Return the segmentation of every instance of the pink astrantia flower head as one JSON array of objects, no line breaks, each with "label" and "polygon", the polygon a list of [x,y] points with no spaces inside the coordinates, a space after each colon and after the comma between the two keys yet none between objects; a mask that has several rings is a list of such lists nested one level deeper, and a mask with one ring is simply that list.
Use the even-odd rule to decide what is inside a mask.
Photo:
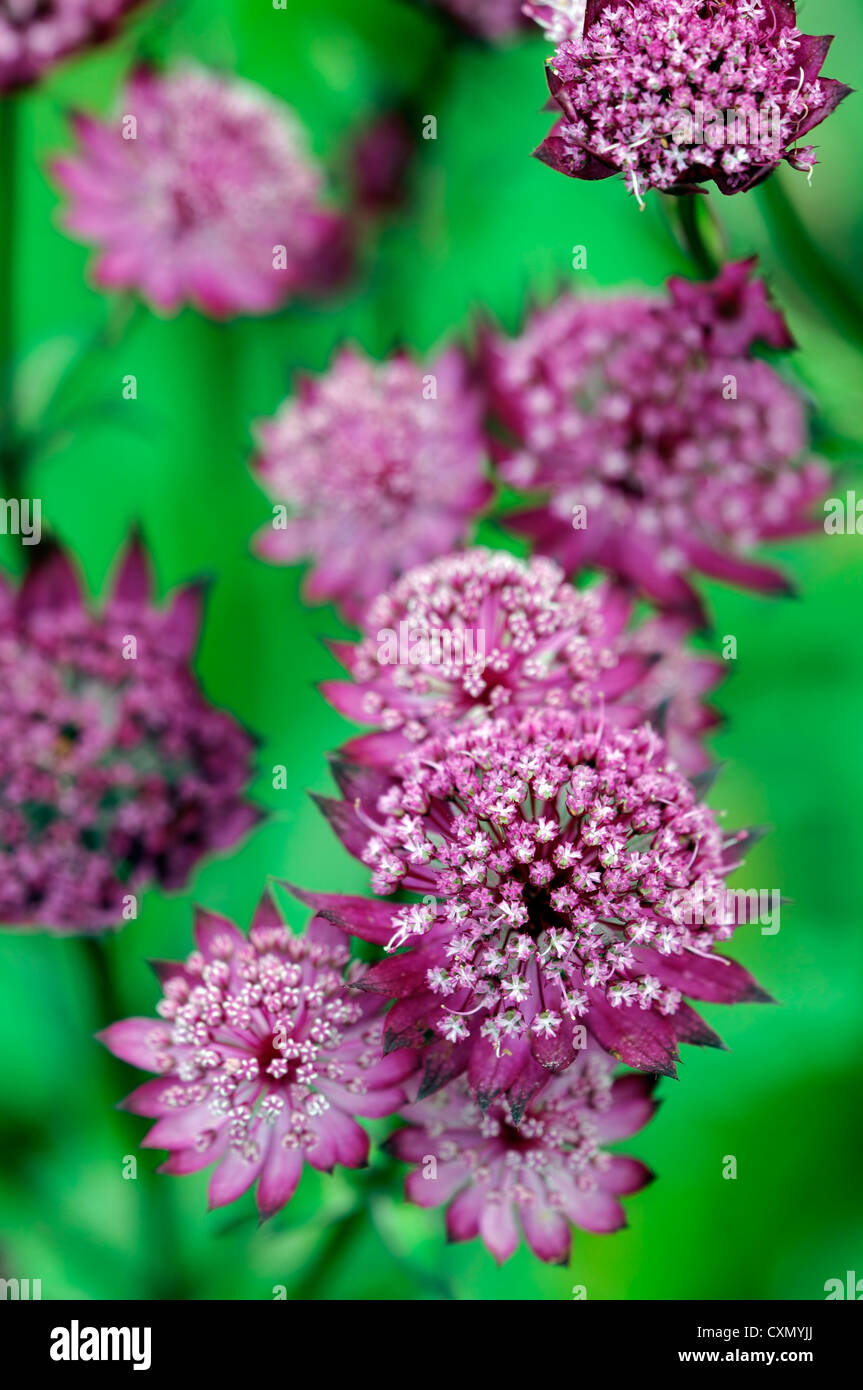
[{"label": "pink astrantia flower head", "polygon": [[715,722],[700,706],[698,685],[685,652],[686,622],[639,634],[625,629],[633,607],[630,593],[609,583],[578,591],[568,584],[559,565],[543,556],[524,561],[504,552],[478,547],[436,560],[407,572],[369,606],[361,643],[335,645],[353,680],[324,682],[323,693],[347,718],[378,726],[377,731],[350,741],[343,752],[353,760],[385,767],[433,733],[442,734],[460,722],[475,722],[486,715],[514,718],[541,706],[580,709],[604,704],[610,723],[627,727],[667,702],[666,733],[673,729],[684,769],[698,771],[707,764],[697,736]]},{"label": "pink astrantia flower head", "polygon": [[37,81],[63,59],[110,37],[125,14],[141,0],[5,0],[0,7],[0,92],[12,91]]},{"label": "pink astrantia flower head", "polygon": [[201,620],[201,586],[181,590],[165,610],[152,607],[149,566],[137,541],[127,551],[105,610],[97,616],[85,604],[74,569],[60,551],[43,546],[19,592],[4,582],[0,591],[0,922],[72,932],[105,929],[125,921],[128,898],[151,886],[180,888],[203,855],[233,845],[260,817],[242,795],[251,775],[252,740],[231,716],[208,705],[189,667]]},{"label": "pink astrantia flower head", "polygon": [[305,1163],[328,1173],[337,1164],[357,1169],[367,1162],[369,1141],[355,1117],[385,1117],[406,1100],[402,1084],[415,1065],[409,1052],[381,1057],[382,1021],[374,996],[356,992],[364,969],[358,962],[349,967],[349,950],[343,933],[321,919],[314,919],[301,937],[284,925],[273,898],[265,894],[247,936],[225,918],[199,910],[195,925],[196,950],[182,963],[158,963],[163,993],[155,1018],[133,1018],[110,1025],[99,1038],[119,1058],[156,1075],[126,1098],[125,1109],[156,1120],[142,1145],[170,1151],[160,1171],[185,1175],[216,1164],[208,1186],[211,1209],[235,1201],[257,1181],[256,1202],[263,1216],[274,1214],[292,1198]]},{"label": "pink astrantia flower head", "polygon": [[416,149],[416,137],[410,120],[401,110],[393,109],[383,113],[360,130],[350,150],[350,175],[354,205],[369,217],[381,216],[400,208],[406,200],[410,161]]},{"label": "pink astrantia flower head", "polygon": [[63,219],[70,230],[99,247],[93,275],[100,288],[137,291],[156,311],[171,315],[187,302],[212,317],[267,313],[295,294],[318,292],[343,277],[350,255],[345,221],[325,206],[323,173],[308,149],[305,133],[293,112],[254,85],[188,65],[160,75],[143,67],[131,78],[114,118],[105,122],[79,115],[74,123],[81,147],[74,155],[55,161],[54,172],[70,200]]},{"label": "pink astrantia flower head", "polygon": [[803,401],[766,361],[756,359],[751,349],[759,340],[777,349],[791,344],[783,318],[770,304],[762,282],[751,278],[753,261],[728,264],[713,282],[702,284],[670,279],[668,297],[579,300],[566,296],[534,315],[516,340],[489,337],[484,357],[491,404],[509,439],[500,448],[506,481],[545,493],[548,502],[507,519],[571,572],[592,563],[630,580],[662,606],[700,611],[687,575],[695,571],[765,592],[788,590],[782,575],[746,555],[758,542],[791,536],[811,528],[810,511],[826,485],[826,469],[810,456],[807,411]]},{"label": "pink astrantia flower head", "polygon": [[724,892],[725,875],[738,865],[751,834],[726,834],[689,780],[673,767],[662,739],[649,724],[633,730],[608,730],[601,716],[543,710],[514,724],[494,718],[427,742],[392,773],[335,763],[344,801],[318,800],[347,849],[370,866],[374,891],[385,896],[404,889],[422,900],[402,907],[315,894],[300,897],[350,931],[385,946],[392,957],[371,969],[363,985],[398,999],[387,1018],[387,1046],[424,1046],[426,1092],[468,1065],[471,1085],[483,1105],[502,1092],[519,1109],[545,1075],[569,1067],[591,1033],[605,1050],[632,1067],[673,1075],[679,1042],[717,1045],[717,1038],[685,1001],[684,996],[719,1002],[767,999],[747,973],[714,949],[734,934],[736,909]]},{"label": "pink astrantia flower head", "polygon": [[449,1240],[462,1241],[479,1237],[500,1264],[511,1256],[518,1245],[522,1231],[533,1254],[550,1263],[563,1264],[570,1258],[571,1224],[595,1234],[611,1233],[626,1225],[620,1196],[641,1190],[652,1178],[650,1171],[637,1159],[603,1150],[603,1145],[632,1135],[648,1122],[656,1106],[650,1095],[654,1078],[629,1074],[613,1080],[614,1064],[600,1051],[584,1052],[564,1074],[549,1077],[517,1121],[508,1102],[500,1097],[482,1112],[463,1077],[400,1113],[411,1125],[394,1133],[386,1146],[402,1160],[418,1165],[405,1181],[408,1199],[425,1208],[448,1204],[446,1223]]},{"label": "pink astrantia flower head", "polygon": [[595,180],[622,173],[626,186],[639,200],[649,187],[672,193],[694,193],[700,184],[712,179],[724,194],[746,191],[768,176],[783,161],[809,173],[817,161],[814,149],[797,143],[835,109],[851,89],[819,74],[833,39],[803,35],[797,27],[793,0],[588,0],[583,34],[564,38],[548,63],[549,89],[563,116],[535,153],[543,162],[571,177]]},{"label": "pink astrantia flower head", "polygon": [[309,599],[334,601],[353,622],[360,619],[369,601],[407,568],[450,549],[464,539],[492,490],[481,474],[485,452],[480,395],[469,382],[465,357],[452,348],[426,368],[401,355],[379,363],[355,351],[342,351],[324,376],[305,380],[272,420],[258,423],[260,451],[256,466],[261,482],[275,502],[273,523],[259,533],[257,544],[262,556],[277,563],[293,563],[308,555],[314,564],[306,586]]}]

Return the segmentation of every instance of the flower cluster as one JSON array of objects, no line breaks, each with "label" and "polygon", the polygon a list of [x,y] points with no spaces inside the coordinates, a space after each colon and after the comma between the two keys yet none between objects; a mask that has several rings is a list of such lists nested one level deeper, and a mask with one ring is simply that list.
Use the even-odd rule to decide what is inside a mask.
[{"label": "flower cluster", "polygon": [[608,728],[601,713],[543,710],[511,721],[492,718],[425,742],[391,771],[334,763],[344,800],[319,800],[345,847],[370,867],[374,892],[408,891],[421,901],[391,908],[357,899],[301,894],[302,899],[357,935],[384,945],[392,957],[371,969],[363,985],[399,1000],[387,1017],[388,1046],[424,1047],[426,1090],[465,1069],[481,1105],[502,1093],[519,1110],[541,1083],[545,1072],[569,1067],[591,1034],[605,1050],[632,1067],[673,1075],[679,1042],[715,1044],[718,1040],[683,997],[720,1002],[766,999],[747,973],[714,949],[734,934],[733,913],[722,909],[705,922],[699,907],[706,899],[721,902],[725,876],[738,865],[751,836],[724,832],[689,780],[675,768],[663,740],[649,724],[628,730]]},{"label": "flower cluster", "polygon": [[7,0],[0,8],[0,92],[13,91],[37,81],[63,59],[110,37],[126,13],[136,6],[141,0]]},{"label": "flower cluster", "polygon": [[201,594],[197,587],[181,591],[164,612],[151,607],[149,573],[143,549],[135,542],[128,551],[103,614],[96,616],[85,606],[74,570],[59,551],[46,548],[17,593],[4,582],[0,599],[0,922],[66,931],[91,931],[117,925],[128,916],[129,897],[152,884],[176,890],[204,854],[231,846],[258,820],[258,813],[242,796],[251,774],[251,738],[230,716],[208,706],[188,667],[200,624]]},{"label": "flower cluster", "polygon": [[425,1208],[447,1203],[447,1233],[454,1242],[480,1237],[499,1263],[513,1254],[519,1242],[519,1223],[532,1253],[547,1262],[566,1263],[571,1250],[570,1222],[587,1232],[612,1233],[625,1224],[619,1196],[639,1191],[653,1176],[642,1163],[626,1155],[606,1153],[600,1145],[631,1136],[648,1122],[656,1106],[651,1097],[653,1078],[630,1075],[612,1079],[613,1065],[600,1050],[585,1052],[565,1073],[550,1077],[517,1120],[506,1100],[497,1099],[482,1111],[463,1078],[401,1112],[411,1127],[397,1130],[388,1146],[398,1158],[416,1165],[406,1181],[408,1199]]},{"label": "flower cluster", "polygon": [[308,151],[306,136],[296,116],[261,89],[237,79],[226,79],[198,67],[184,66],[162,75],[141,67],[131,79],[119,105],[121,114],[106,122],[79,115],[74,124],[81,148],[74,155],[55,161],[55,175],[70,199],[64,220],[69,229],[100,246],[93,277],[102,289],[134,289],[159,312],[170,314],[187,302],[214,318],[270,312],[295,293],[314,293],[336,284],[349,266],[351,254],[347,223],[325,205],[323,173]]},{"label": "flower cluster", "polygon": [[627,189],[639,199],[648,188],[687,194],[711,179],[725,195],[748,190],[769,175],[783,161],[809,173],[817,162],[814,148],[797,143],[835,109],[851,89],[819,74],[832,40],[804,35],[796,26],[794,0],[588,0],[583,33],[565,37],[547,64],[550,93],[563,114],[535,155],[569,177],[595,180],[622,173]]},{"label": "flower cluster", "polygon": [[485,456],[481,397],[469,380],[464,354],[452,348],[427,368],[399,355],[379,364],[354,351],[344,350],[321,378],[302,380],[296,396],[285,403],[273,420],[258,423],[257,473],[276,505],[273,522],[258,535],[258,549],[269,560],[287,564],[309,555],[315,563],[307,585],[308,598],[334,600],[351,619],[359,620],[367,605],[398,573],[449,549],[466,537],[491,491],[481,472]]},{"label": "flower cluster", "polygon": [[662,605],[699,611],[687,574],[696,571],[769,593],[787,587],[781,573],[747,558],[754,544],[809,530],[811,508],[825,488],[826,470],[810,456],[807,411],[801,398],[753,348],[759,341],[776,348],[791,344],[783,318],[768,302],[763,282],[751,278],[752,262],[730,263],[714,281],[704,284],[671,279],[666,298],[579,300],[566,296],[534,315],[518,338],[488,337],[485,367],[492,407],[508,436],[501,468],[508,483],[545,492],[547,503],[507,519],[571,572],[591,563],[627,578]]},{"label": "flower cluster", "polygon": [[627,631],[633,603],[629,592],[608,583],[581,590],[572,587],[557,564],[542,556],[524,562],[506,552],[477,548],[445,557],[407,572],[371,604],[363,625],[365,635],[357,646],[343,643],[334,647],[353,679],[325,682],[321,691],[345,717],[380,727],[346,744],[345,756],[385,767],[433,733],[441,735],[461,723],[475,723],[487,715],[515,718],[544,706],[560,709],[605,708],[610,725],[629,726],[670,701],[665,730],[685,770],[701,771],[706,759],[697,737],[715,722],[698,697],[721,679],[722,663],[686,652],[686,622],[656,620]]},{"label": "flower cluster", "polygon": [[256,1183],[257,1206],[264,1217],[273,1214],[291,1199],[305,1164],[329,1173],[338,1164],[356,1169],[367,1162],[369,1139],[355,1118],[388,1116],[406,1100],[403,1084],[415,1065],[408,1051],[381,1057],[382,1017],[375,997],[357,992],[363,967],[349,964],[349,950],[343,934],[326,922],[315,918],[300,937],[283,923],[273,898],[264,895],[247,937],[226,918],[199,911],[195,925],[196,950],[182,963],[160,963],[158,970],[163,992],[156,1018],[133,1018],[112,1024],[100,1039],[119,1058],[156,1075],[126,1098],[125,1109],[156,1120],[142,1144],[170,1152],[160,1171],[186,1175],[215,1164],[208,1189],[211,1209],[234,1201]]},{"label": "flower cluster", "polygon": [[[209,1205],[219,1207],[253,1190],[263,1217],[289,1203],[304,1168],[363,1167],[370,1141],[358,1118],[400,1117],[387,1148],[410,1166],[406,1195],[421,1207],[446,1206],[451,1239],[480,1238],[500,1262],[524,1240],[543,1261],[566,1261],[573,1227],[608,1233],[624,1224],[620,1199],[651,1179],[643,1163],[605,1150],[650,1120],[656,1075],[675,1076],[680,1045],[722,1046],[693,1004],[768,1000],[752,976],[723,952],[739,921],[724,885],[758,832],[729,832],[702,798],[711,773],[703,736],[719,719],[705,702],[725,663],[689,645],[704,612],[692,581],[698,573],[770,593],[788,585],[753,553],[760,544],[806,531],[828,474],[811,450],[807,406],[769,357],[793,342],[752,261],[737,261],[703,284],[672,278],[663,297],[557,298],[512,339],[486,326],[474,351],[452,346],[425,364],[403,351],[378,361],[347,347],[255,428],[254,472],[273,505],[255,548],[270,563],[309,562],[305,596],[335,604],[360,635],[333,647],[348,676],[322,687],[335,709],[365,728],[331,762],[341,797],[316,799],[344,847],[368,868],[372,897],[292,890],[314,913],[302,935],[287,927],[272,895],[264,895],[247,934],[212,912],[196,914],[196,948],[183,963],[156,963],[163,994],[154,1017],[113,1022],[100,1037],[116,1056],[154,1074],[124,1104],[155,1122],[143,1142],[170,1154],[161,1171],[184,1175],[210,1168]],[[0,921],[69,932],[117,926],[147,886],[178,887],[205,853],[234,844],[258,816],[245,798],[252,741],[233,719],[208,705],[189,668],[201,612],[196,588],[154,608],[146,555],[132,544],[103,611],[94,614],[61,552],[45,546],[19,589],[0,582]],[[135,291],[161,314],[191,305],[214,318],[269,313],[294,296],[332,289],[351,267],[359,227],[405,200],[413,125],[391,110],[365,126],[348,158],[354,225],[335,210],[299,119],[258,87],[193,66],[134,71],[111,120],[76,116],[77,150],[56,164],[68,228],[97,245],[94,276],[102,288]],[[546,70],[559,121],[536,155],[572,178],[622,177],[640,203],[647,188],[692,195],[712,179],[724,194],[750,189],[784,162],[811,174],[816,151],[800,143],[849,92],[820,73],[832,40],[803,35],[789,0],[438,0],[467,29],[495,43],[535,19],[555,48]],[[22,0],[0,12],[0,91],[29,83],[65,52],[103,37],[133,0]],[[495,514],[534,545],[529,559],[471,544],[493,489],[487,459],[505,486],[534,494]]]}]

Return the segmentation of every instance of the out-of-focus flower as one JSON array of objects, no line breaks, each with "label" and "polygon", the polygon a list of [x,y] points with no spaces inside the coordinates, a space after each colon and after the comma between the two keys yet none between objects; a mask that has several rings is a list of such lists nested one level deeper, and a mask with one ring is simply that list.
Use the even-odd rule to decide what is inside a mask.
[{"label": "out-of-focus flower", "polygon": [[523,9],[522,0],[432,0],[437,7],[451,15],[467,30],[492,43],[507,39],[525,27],[527,21]]},{"label": "out-of-focus flower", "polygon": [[525,562],[507,553],[477,547],[410,570],[371,604],[363,626],[364,636],[359,644],[338,643],[334,648],[353,680],[324,682],[323,693],[348,719],[379,726],[376,732],[351,740],[343,751],[350,759],[386,767],[430,735],[491,715],[516,719],[530,709],[604,707],[609,725],[631,726],[666,704],[666,733],[684,771],[700,771],[709,761],[697,738],[716,721],[697,698],[720,678],[713,663],[686,652],[687,623],[682,619],[626,631],[633,606],[629,591],[607,583],[578,591],[567,583],[559,565],[542,556]]},{"label": "out-of-focus flower", "polygon": [[783,161],[809,173],[817,162],[814,149],[796,143],[828,116],[851,89],[819,74],[833,39],[803,35],[797,27],[794,0],[588,0],[583,33],[565,37],[547,63],[550,92],[563,114],[535,155],[569,177],[594,180],[621,173],[629,191],[640,199],[649,187],[675,193],[691,193],[711,179],[725,195],[747,190],[768,176]]},{"label": "out-of-focus flower", "polygon": [[38,80],[66,57],[111,37],[124,15],[142,0],[5,0],[0,7],[0,93],[15,90]]},{"label": "out-of-focus flower", "polygon": [[788,590],[783,575],[745,555],[758,543],[811,530],[810,511],[826,486],[827,470],[810,456],[807,411],[801,397],[752,348],[759,339],[776,348],[792,343],[781,314],[770,306],[763,283],[751,278],[752,260],[727,265],[713,283],[699,284],[673,278],[666,299],[560,300],[532,317],[522,334],[513,340],[489,336],[484,355],[491,403],[511,442],[500,447],[506,481],[547,494],[547,504],[506,518],[571,573],[591,563],[629,579],[663,606],[700,611],[687,575],[694,571],[766,592]]},{"label": "out-of-focus flower", "polygon": [[189,65],[161,75],[140,68],[131,79],[112,121],[77,116],[74,123],[81,147],[75,154],[54,161],[55,175],[70,199],[64,218],[67,228],[99,247],[93,278],[102,289],[136,290],[156,310],[170,315],[188,302],[214,318],[270,312],[291,296],[324,291],[343,277],[351,261],[350,237],[345,220],[325,206],[323,172],[309,151],[305,133],[294,113],[257,86]]},{"label": "out-of-focus flower", "polygon": [[726,834],[690,782],[670,764],[664,742],[650,726],[628,731],[608,730],[601,717],[543,710],[514,724],[492,719],[425,743],[392,772],[335,763],[334,772],[345,800],[317,799],[346,848],[371,867],[374,892],[386,895],[403,889],[423,899],[402,907],[337,895],[297,893],[301,900],[353,933],[386,947],[392,957],[371,968],[363,984],[398,1000],[387,1017],[387,1046],[424,1046],[422,1095],[467,1067],[470,1083],[483,1106],[503,1092],[519,1112],[545,1073],[570,1066],[591,1033],[605,1050],[634,1068],[673,1075],[679,1042],[717,1045],[718,1040],[683,997],[720,1002],[767,999],[746,971],[713,949],[733,935],[740,912],[725,892],[724,877],[739,864],[752,833]]},{"label": "out-of-focus flower", "polygon": [[583,34],[587,0],[536,0],[535,4],[527,0],[522,7],[522,11],[526,17],[531,18],[545,30],[548,41],[557,45],[568,39],[580,39]]},{"label": "out-of-focus flower", "polygon": [[127,552],[104,612],[97,616],[86,608],[74,569],[61,552],[43,547],[18,593],[4,582],[0,594],[0,922],[74,932],[117,926],[132,915],[135,895],[150,886],[177,889],[204,855],[233,845],[260,817],[242,795],[251,775],[252,740],[234,719],[208,705],[189,667],[200,624],[202,595],[199,585],[180,591],[164,611],[152,607],[150,574],[142,547],[134,542]]},{"label": "out-of-focus flower", "polygon": [[316,918],[300,937],[284,925],[274,901],[265,894],[247,936],[223,917],[199,910],[195,924],[196,950],[182,963],[160,962],[157,968],[163,991],[156,1018],[133,1018],[112,1024],[99,1037],[114,1055],[158,1077],[141,1085],[124,1102],[125,1109],[156,1120],[142,1146],[170,1151],[160,1172],[185,1175],[216,1164],[208,1186],[211,1209],[235,1201],[256,1182],[257,1206],[264,1217],[275,1213],[292,1198],[305,1162],[328,1173],[337,1163],[353,1169],[365,1165],[370,1142],[355,1116],[378,1118],[392,1113],[406,1100],[402,1084],[415,1065],[409,1052],[382,1057],[382,1018],[373,997],[355,992],[364,968],[358,963],[346,971],[350,953],[341,931]]},{"label": "out-of-focus flower", "polygon": [[721,722],[720,715],[703,701],[705,696],[725,679],[727,664],[721,659],[686,645],[692,624],[684,616],[675,614],[659,614],[627,633],[624,649],[629,655],[642,653],[652,658],[647,672],[635,689],[623,698],[624,712],[627,706],[637,712],[665,711],[661,724],[670,755],[677,766],[689,775],[703,773],[711,767],[713,761],[704,745],[704,736]]},{"label": "out-of-focus flower", "polygon": [[353,201],[356,207],[368,215],[376,217],[399,208],[405,200],[408,165],[416,146],[416,138],[404,114],[397,110],[384,113],[360,131],[353,144],[350,160],[350,175],[353,188]]},{"label": "out-of-focus flower", "polygon": [[418,1165],[405,1181],[408,1199],[425,1208],[448,1204],[446,1221],[449,1240],[462,1241],[479,1237],[499,1263],[511,1257],[520,1241],[521,1229],[533,1254],[550,1263],[567,1263],[571,1244],[570,1223],[595,1234],[612,1233],[626,1224],[619,1197],[642,1189],[653,1177],[643,1163],[628,1156],[604,1151],[601,1145],[631,1136],[648,1122],[657,1105],[650,1096],[654,1078],[629,1074],[613,1080],[614,1064],[600,1051],[584,1052],[565,1073],[548,1079],[516,1123],[509,1103],[499,1098],[482,1112],[463,1077],[401,1112],[411,1125],[394,1133],[387,1146],[399,1159]]},{"label": "out-of-focus flower", "polygon": [[285,402],[273,420],[258,422],[257,433],[260,449],[255,465],[262,484],[276,503],[273,522],[258,533],[257,548],[266,560],[292,564],[307,556],[314,562],[305,589],[310,600],[333,600],[352,621],[359,621],[368,603],[395,577],[417,563],[451,549],[468,536],[476,512],[484,505],[492,490],[481,474],[485,452],[480,395],[469,382],[465,357],[452,348],[426,368],[400,355],[379,364],[354,351],[342,351],[323,377],[302,380],[296,397]]}]

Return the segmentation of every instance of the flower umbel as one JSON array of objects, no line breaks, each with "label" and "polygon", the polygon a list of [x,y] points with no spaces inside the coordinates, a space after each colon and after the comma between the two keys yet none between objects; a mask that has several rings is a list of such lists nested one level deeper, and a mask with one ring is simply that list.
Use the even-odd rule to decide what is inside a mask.
[{"label": "flower umbel", "polygon": [[142,1145],[171,1151],[160,1171],[185,1175],[216,1164],[208,1186],[211,1209],[235,1201],[257,1181],[256,1199],[261,1215],[270,1216],[291,1200],[305,1164],[329,1173],[337,1163],[353,1169],[365,1165],[370,1143],[356,1116],[379,1118],[394,1112],[405,1099],[402,1083],[415,1065],[409,1052],[381,1057],[382,1019],[374,997],[355,992],[364,968],[358,963],[348,969],[349,951],[343,934],[326,922],[315,918],[300,937],[284,924],[272,897],[264,895],[247,937],[227,919],[199,910],[195,924],[196,950],[182,963],[159,963],[158,972],[163,988],[157,1019],[135,1018],[112,1024],[99,1038],[117,1057],[158,1076],[135,1090],[124,1102],[125,1109],[157,1120]]},{"label": "flower umbel", "polygon": [[700,611],[686,574],[695,571],[766,592],[787,590],[782,574],[747,558],[756,543],[791,536],[811,528],[810,510],[825,488],[827,470],[810,456],[807,411],[802,398],[752,349],[759,340],[779,349],[791,343],[782,315],[770,305],[763,282],[751,278],[753,261],[728,264],[712,283],[670,279],[667,298],[584,300],[565,297],[535,314],[517,339],[488,338],[486,372],[492,404],[510,440],[500,448],[504,476],[512,485],[544,491],[548,504],[506,518],[571,573],[592,563],[628,579],[663,606]]},{"label": "flower umbel", "polygon": [[142,0],[5,0],[0,7],[0,91],[7,92],[34,83],[66,57],[110,37],[126,13]]},{"label": "flower umbel", "polygon": [[256,86],[188,65],[161,75],[143,67],[133,75],[119,105],[120,115],[106,122],[79,115],[74,123],[81,147],[75,155],[55,161],[55,174],[71,200],[64,219],[68,229],[99,246],[93,277],[101,288],[135,290],[158,311],[170,314],[189,302],[211,317],[267,313],[295,294],[320,292],[342,277],[349,264],[350,254],[345,220],[324,206],[324,175],[308,150],[305,133],[293,112]]},{"label": "flower umbel", "polygon": [[[349,741],[344,756],[385,767],[433,733],[443,734],[462,722],[474,723],[489,714],[513,719],[542,706],[569,709],[604,706],[609,724],[625,726],[640,722],[664,701],[671,701],[665,727],[689,770],[700,770],[707,762],[696,736],[715,722],[699,705],[691,666],[698,658],[685,650],[686,622],[681,620],[674,634],[669,630],[626,629],[633,606],[630,592],[608,583],[576,591],[556,563],[541,556],[525,562],[505,552],[476,547],[410,570],[371,604],[364,623],[365,638],[357,645],[334,645],[353,680],[324,682],[323,693],[347,718],[380,726],[378,731]],[[399,648],[395,662],[389,649],[397,635]],[[711,665],[712,679],[703,689],[719,680],[718,671]]]},{"label": "flower umbel", "polygon": [[[320,802],[347,849],[370,866],[374,891],[385,896],[401,889],[422,896],[422,902],[386,911],[385,905],[313,894],[300,896],[351,931],[388,947],[412,949],[372,968],[363,984],[400,1000],[387,1017],[388,1046],[420,1045],[436,1035],[447,1043],[427,1057],[427,1090],[470,1062],[470,1082],[483,1105],[502,1092],[522,1105],[547,1070],[561,1070],[574,1062],[589,1031],[606,1050],[633,1067],[673,1075],[678,1042],[717,1044],[718,1040],[684,1000],[684,995],[716,1002],[767,999],[746,972],[714,950],[735,931],[734,913],[722,907],[725,875],[739,864],[750,835],[725,833],[694,787],[670,762],[665,744],[652,727],[611,731],[591,711],[580,717],[546,710],[526,716],[516,725],[493,719],[428,742],[398,765],[397,774],[334,764],[345,802]],[[721,908],[706,921],[697,907],[716,898]]]},{"label": "flower umbel", "polygon": [[796,143],[830,114],[851,89],[819,73],[833,39],[803,35],[796,25],[794,0],[588,0],[583,35],[564,38],[548,63],[549,88],[563,115],[536,153],[538,158],[569,177],[598,180],[621,172],[628,190],[640,199],[649,187],[673,193],[693,193],[699,184],[712,179],[724,194],[746,191],[769,175],[782,160],[809,173],[817,161],[814,149]]},{"label": "flower umbel", "polygon": [[420,562],[448,550],[465,538],[491,490],[481,473],[485,454],[479,393],[470,385],[464,355],[452,348],[427,367],[400,356],[378,363],[354,351],[342,351],[324,376],[302,381],[296,397],[286,402],[274,418],[258,424],[260,451],[255,467],[262,483],[277,504],[273,521],[257,537],[258,550],[269,560],[289,564],[309,555],[315,564],[306,584],[309,599],[334,601],[351,620],[360,620],[368,603],[398,574]]},{"label": "flower umbel", "polygon": [[200,625],[202,594],[198,585],[180,591],[164,611],[151,606],[149,564],[137,542],[127,552],[104,612],[97,616],[86,608],[74,570],[60,552],[44,546],[18,593],[4,583],[0,599],[0,922],[73,932],[122,925],[131,897],[153,884],[176,890],[204,854],[233,845],[258,819],[258,812],[242,796],[251,775],[252,740],[232,717],[208,705],[188,666]]},{"label": "flower umbel", "polygon": [[507,1101],[499,1098],[482,1112],[463,1077],[400,1113],[411,1125],[395,1133],[387,1145],[397,1157],[418,1165],[405,1181],[408,1199],[425,1208],[447,1204],[447,1234],[455,1242],[479,1237],[500,1264],[513,1254],[520,1240],[519,1223],[532,1253],[546,1261],[563,1265],[569,1260],[571,1240],[570,1223],[592,1233],[613,1233],[626,1223],[619,1197],[642,1189],[653,1177],[641,1162],[625,1155],[608,1153],[600,1146],[632,1135],[647,1123],[656,1107],[650,1095],[653,1078],[629,1075],[613,1079],[614,1064],[600,1051],[585,1052],[564,1074],[548,1078],[517,1122]]}]

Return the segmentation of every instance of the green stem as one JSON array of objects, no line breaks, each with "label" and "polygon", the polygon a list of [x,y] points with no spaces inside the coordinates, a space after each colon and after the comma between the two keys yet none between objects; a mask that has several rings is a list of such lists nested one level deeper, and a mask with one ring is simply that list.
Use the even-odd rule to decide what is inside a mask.
[{"label": "green stem", "polygon": [[763,217],[778,252],[798,283],[803,287],[823,316],[841,333],[863,347],[863,302],[854,284],[848,281],[833,265],[813,238],[787,193],[781,177],[775,173],[755,191]]},{"label": "green stem", "polygon": [[699,195],[683,195],[675,199],[677,218],[683,244],[696,268],[705,279],[713,278],[717,273],[719,268],[717,260],[709,248],[704,232],[703,222],[702,199]]},{"label": "green stem", "polygon": [[299,1291],[299,1296],[305,1301],[317,1300],[327,1285],[334,1269],[341,1264],[344,1255],[363,1225],[366,1218],[366,1207],[360,1203],[331,1225],[325,1238],[318,1248]]},{"label": "green stem", "polygon": [[[179,1255],[179,1247],[170,1180],[154,1172],[139,1160],[136,1182],[144,1218],[143,1224],[149,1239],[149,1272],[147,1297],[154,1300],[186,1300],[189,1296],[189,1287]],[[119,990],[111,956],[109,940],[103,937],[88,936],[80,939],[85,966],[90,979],[100,1029],[124,1017],[127,1013]],[[106,1051],[104,1070],[106,1090],[113,1108],[129,1088],[129,1069],[118,1059]],[[123,1145],[132,1154],[140,1145],[140,1120],[124,1111],[115,1111]]]},{"label": "green stem", "polygon": [[17,178],[17,161],[19,102],[15,96],[0,97],[0,464],[2,468],[2,485],[8,498],[18,495],[20,480],[20,461],[15,437],[14,404],[16,308],[15,290],[16,286],[16,235],[15,194]]}]

